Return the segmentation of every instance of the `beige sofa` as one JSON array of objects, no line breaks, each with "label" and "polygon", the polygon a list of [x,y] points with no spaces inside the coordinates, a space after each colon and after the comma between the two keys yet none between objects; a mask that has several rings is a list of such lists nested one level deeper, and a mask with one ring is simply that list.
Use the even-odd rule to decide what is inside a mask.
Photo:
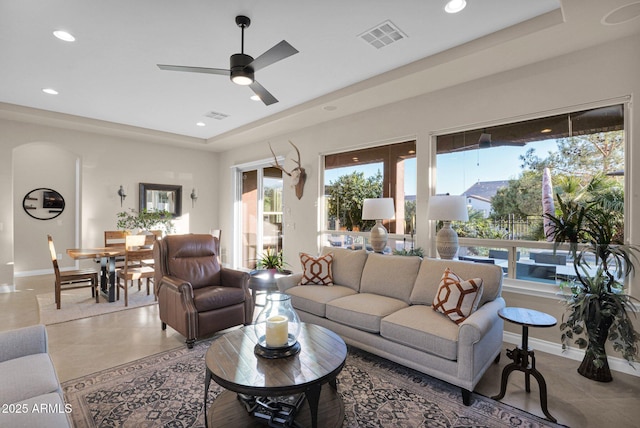
[{"label": "beige sofa", "polygon": [[69,405],[65,405],[62,390],[51,359],[48,353],[47,333],[44,325],[37,325],[9,331],[0,332],[0,378],[2,382],[0,386],[0,427],[23,427],[27,428],[50,427],[72,427],[69,414],[72,410]]},{"label": "beige sofa", "polygon": [[[303,273],[277,279],[279,290],[288,294],[302,321],[323,326],[337,333],[349,344],[458,386],[462,388],[463,403],[470,405],[471,393],[487,369],[500,356],[503,334],[503,321],[496,313],[506,305],[501,295],[502,270],[494,265],[379,254],[325,247],[321,254],[333,253],[332,265],[334,285],[298,285]],[[483,278],[483,291],[477,310],[461,323],[457,324],[441,313],[434,311],[431,306],[443,274],[447,266],[464,279]]]}]

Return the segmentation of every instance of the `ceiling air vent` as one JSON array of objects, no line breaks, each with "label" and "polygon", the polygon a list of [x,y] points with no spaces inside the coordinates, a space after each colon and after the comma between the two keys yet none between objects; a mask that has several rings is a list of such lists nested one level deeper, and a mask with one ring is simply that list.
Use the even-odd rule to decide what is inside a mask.
[{"label": "ceiling air vent", "polygon": [[388,20],[357,36],[369,44],[378,49],[382,48],[402,39],[408,36],[391,22]]},{"label": "ceiling air vent", "polygon": [[212,111],[211,111],[207,113],[206,112],[205,116],[211,118],[218,120],[222,120],[230,116],[228,115],[223,113]]}]

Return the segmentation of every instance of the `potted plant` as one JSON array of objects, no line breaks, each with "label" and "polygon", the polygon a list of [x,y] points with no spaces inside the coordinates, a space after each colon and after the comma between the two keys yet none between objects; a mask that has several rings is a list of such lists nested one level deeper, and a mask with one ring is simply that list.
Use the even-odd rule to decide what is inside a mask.
[{"label": "potted plant", "polygon": [[554,216],[550,213],[543,215],[553,223],[549,235],[553,238],[555,250],[562,243],[569,242],[576,278],[562,286],[570,289],[565,301],[568,313],[564,315],[560,326],[563,350],[567,348],[572,341],[582,349],[586,348],[585,356],[577,372],[590,379],[605,382],[612,380],[605,349],[606,341],[611,342],[614,350],[629,362],[637,361],[640,336],[633,326],[630,313],[635,316],[632,303],[639,300],[625,292],[625,280],[635,269],[637,247],[623,244],[622,239],[622,209],[601,195],[591,198],[581,198],[565,201],[557,194],[558,207]]},{"label": "potted plant", "polygon": [[268,270],[274,273],[278,272],[283,270],[286,263],[284,262],[282,250],[278,251],[275,250],[270,247],[268,247],[263,253],[261,257],[256,261],[257,268]]},{"label": "potted plant", "polygon": [[117,228],[123,230],[129,230],[148,231],[156,229],[160,229],[166,234],[171,233],[175,230],[173,220],[170,213],[167,211],[150,211],[143,209],[140,213],[131,208],[129,211],[122,211],[117,214]]}]

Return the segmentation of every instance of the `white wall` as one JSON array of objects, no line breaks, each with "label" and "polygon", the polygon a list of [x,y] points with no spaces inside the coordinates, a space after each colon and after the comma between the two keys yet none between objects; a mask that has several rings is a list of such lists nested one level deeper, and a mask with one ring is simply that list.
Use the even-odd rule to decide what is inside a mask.
[{"label": "white wall", "polygon": [[[124,209],[138,208],[138,182],[183,185],[182,216],[178,222],[178,232],[206,233],[213,228],[218,228],[218,157],[215,153],[175,147],[131,139],[0,119],[0,225],[0,266],[6,266],[0,273],[0,284],[12,284],[14,272],[7,263],[15,260],[15,275],[23,275],[52,269],[46,245],[46,233],[54,233],[58,253],[63,253],[62,266],[69,266],[73,264],[64,251],[69,245],[90,246],[103,246],[103,230],[116,230],[116,214]],[[45,221],[31,220],[21,208],[26,187],[52,187],[62,193],[68,205],[63,214],[57,219]],[[57,162],[63,152],[77,158],[79,163],[79,215],[78,234],[75,236],[74,195],[69,195],[69,176],[74,177],[73,164]],[[21,166],[30,162],[20,155],[27,147],[41,147],[33,159],[34,167],[26,171]],[[117,192],[121,183],[127,190],[128,196],[121,207]],[[193,187],[197,187],[199,197],[193,209],[189,196]],[[13,172],[12,165],[16,152],[21,170]],[[63,185],[64,192],[54,188]]]}]

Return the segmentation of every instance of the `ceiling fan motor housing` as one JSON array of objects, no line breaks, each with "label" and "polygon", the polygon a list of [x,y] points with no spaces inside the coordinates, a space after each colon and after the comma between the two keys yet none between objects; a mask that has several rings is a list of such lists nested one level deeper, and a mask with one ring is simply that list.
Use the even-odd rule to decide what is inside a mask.
[{"label": "ceiling fan motor housing", "polygon": [[241,53],[231,55],[230,60],[230,77],[233,82],[237,84],[243,84],[248,85],[254,82],[254,69],[249,65],[254,61],[252,56]]}]

